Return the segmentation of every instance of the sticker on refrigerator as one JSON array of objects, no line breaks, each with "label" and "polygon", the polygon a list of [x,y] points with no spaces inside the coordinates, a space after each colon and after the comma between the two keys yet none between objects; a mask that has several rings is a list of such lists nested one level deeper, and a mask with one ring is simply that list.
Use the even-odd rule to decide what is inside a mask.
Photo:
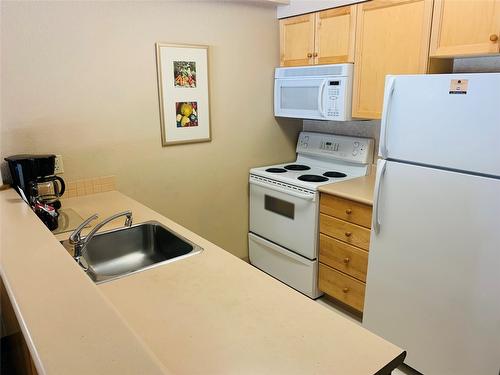
[{"label": "sticker on refrigerator", "polygon": [[451,80],[449,94],[467,94],[468,84],[468,80],[466,79],[461,79],[463,80],[457,79],[453,79],[455,80]]}]

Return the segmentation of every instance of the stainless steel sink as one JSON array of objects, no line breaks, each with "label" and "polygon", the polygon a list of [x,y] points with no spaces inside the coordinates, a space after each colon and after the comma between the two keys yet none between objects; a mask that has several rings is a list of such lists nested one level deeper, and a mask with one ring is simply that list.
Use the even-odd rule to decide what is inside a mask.
[{"label": "stainless steel sink", "polygon": [[99,283],[108,281],[188,257],[200,253],[203,249],[190,241],[174,233],[158,222],[150,221],[128,227],[108,231],[97,234],[89,241],[84,252],[82,262],[85,266],[88,266],[87,273],[94,282]]}]

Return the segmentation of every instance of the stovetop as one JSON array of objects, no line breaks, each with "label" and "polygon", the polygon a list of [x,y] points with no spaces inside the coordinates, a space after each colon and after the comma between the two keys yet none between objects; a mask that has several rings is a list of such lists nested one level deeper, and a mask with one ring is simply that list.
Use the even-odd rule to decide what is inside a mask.
[{"label": "stovetop", "polygon": [[363,176],[367,174],[369,164],[373,155],[373,140],[367,138],[351,137],[320,133],[301,132],[297,144],[297,159],[293,162],[254,168],[250,169],[250,177],[257,176],[297,187],[314,191],[321,185],[342,181]]},{"label": "stovetop", "polygon": [[[319,186],[335,182],[338,182],[366,175],[367,170],[367,166],[354,166],[331,163],[319,165],[313,164],[301,158],[293,162],[261,167],[251,169],[250,174],[297,186],[311,190],[316,190]],[[308,169],[300,170],[295,170],[285,169],[291,165],[303,165],[308,167]],[[307,176],[315,176],[318,181],[313,181]]]}]

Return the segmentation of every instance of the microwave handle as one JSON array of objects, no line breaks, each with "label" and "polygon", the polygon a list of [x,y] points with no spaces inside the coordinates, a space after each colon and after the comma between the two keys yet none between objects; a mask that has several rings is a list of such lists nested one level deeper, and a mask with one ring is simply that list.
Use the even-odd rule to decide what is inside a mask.
[{"label": "microwave handle", "polygon": [[324,110],[323,105],[324,100],[323,99],[324,90],[326,85],[328,81],[326,78],[321,84],[319,89],[318,98],[318,108],[321,115],[325,118],[327,117]]}]

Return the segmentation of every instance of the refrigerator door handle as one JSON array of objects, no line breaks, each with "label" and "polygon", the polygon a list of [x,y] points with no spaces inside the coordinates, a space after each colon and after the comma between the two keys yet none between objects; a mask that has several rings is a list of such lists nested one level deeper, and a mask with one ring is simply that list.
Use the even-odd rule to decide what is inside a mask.
[{"label": "refrigerator door handle", "polygon": [[375,234],[379,234],[380,230],[381,221],[380,218],[379,203],[381,187],[382,181],[385,174],[387,160],[379,159],[377,167],[377,172],[375,186],[374,201],[372,226]]},{"label": "refrigerator door handle", "polygon": [[387,158],[388,154],[387,141],[390,121],[389,120],[392,100],[394,92],[395,82],[395,76],[387,76],[384,95],[383,109],[382,113],[381,134],[380,149],[379,153],[382,158]]}]

